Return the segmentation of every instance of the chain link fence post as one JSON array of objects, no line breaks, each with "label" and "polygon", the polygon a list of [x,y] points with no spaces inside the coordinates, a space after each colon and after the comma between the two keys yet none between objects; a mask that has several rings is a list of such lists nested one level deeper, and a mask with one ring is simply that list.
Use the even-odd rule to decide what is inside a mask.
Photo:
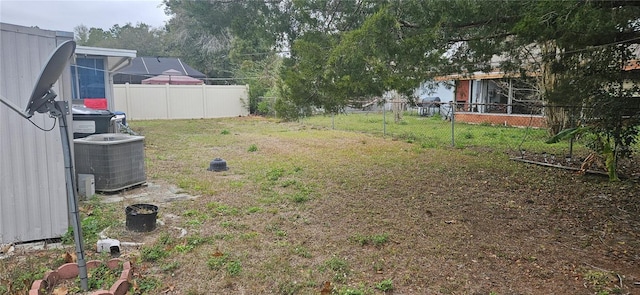
[{"label": "chain link fence post", "polygon": [[332,130],[335,130],[335,112],[332,112]]},{"label": "chain link fence post", "polygon": [[386,136],[386,100],[383,100],[383,132],[383,137]]},{"label": "chain link fence post", "polygon": [[454,147],[455,147],[455,126],[455,115],[456,103],[453,101],[450,102],[451,116],[451,146]]}]

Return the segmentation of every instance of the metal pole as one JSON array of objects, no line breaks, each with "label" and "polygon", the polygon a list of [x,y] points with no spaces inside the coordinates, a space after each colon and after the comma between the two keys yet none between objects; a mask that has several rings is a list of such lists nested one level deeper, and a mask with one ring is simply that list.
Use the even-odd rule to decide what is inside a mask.
[{"label": "metal pole", "polygon": [[383,137],[386,136],[386,100],[383,100]]},{"label": "metal pole", "polygon": [[28,117],[24,112],[20,110],[21,109],[12,103],[12,102],[0,95],[0,103],[4,104],[5,105],[15,112],[21,116],[26,119],[29,119],[29,115]]},{"label": "metal pole", "polygon": [[69,112],[68,103],[64,101],[55,101],[55,107],[57,114],[51,113],[53,116],[57,116],[59,119],[59,124],[65,168],[67,199],[71,221],[73,228],[80,282],[82,291],[88,291],[88,278],[85,257],[84,258],[83,244],[79,212],[78,207],[78,201],[75,186],[75,181],[73,173],[73,165],[71,159],[71,152],[67,124],[67,115]]},{"label": "metal pole", "polygon": [[454,133],[455,127],[454,129],[455,117],[455,113],[456,103],[453,101],[450,102],[451,114],[451,143],[452,147],[455,147],[455,141],[454,137],[455,131]]},{"label": "metal pole", "polygon": [[335,112],[332,112],[332,130],[335,130]]},{"label": "metal pole", "polygon": [[[571,136],[570,140],[569,151],[569,158],[572,159],[573,155],[573,148],[575,137],[576,136]],[[574,123],[574,119],[575,117],[574,113],[575,111],[575,107],[571,107],[570,126],[568,127],[573,128],[577,127],[576,126]]]}]

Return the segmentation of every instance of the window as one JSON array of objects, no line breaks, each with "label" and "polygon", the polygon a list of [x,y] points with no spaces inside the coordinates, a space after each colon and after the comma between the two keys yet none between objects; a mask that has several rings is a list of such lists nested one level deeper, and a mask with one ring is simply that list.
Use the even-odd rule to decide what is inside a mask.
[{"label": "window", "polygon": [[104,58],[92,58],[86,57],[82,58],[78,57],[76,60],[76,65],[72,65],[71,71],[72,73],[72,84],[73,90],[72,99],[98,98],[105,98],[106,96],[105,91],[106,73],[104,69]]}]

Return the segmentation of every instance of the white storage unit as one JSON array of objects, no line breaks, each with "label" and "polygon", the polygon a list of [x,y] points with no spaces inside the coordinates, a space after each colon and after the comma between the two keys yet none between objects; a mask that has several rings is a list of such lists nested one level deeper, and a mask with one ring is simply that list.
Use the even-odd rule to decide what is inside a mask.
[{"label": "white storage unit", "polygon": [[144,137],[125,134],[109,133],[103,134],[96,134],[74,140],[76,172],[80,174],[90,174],[94,175],[95,187],[95,191],[110,192],[118,191],[126,188],[144,183],[146,179],[144,163]]},{"label": "white storage unit", "polygon": [[[69,225],[66,192],[64,167],[60,133],[57,127],[48,132],[39,129],[4,105],[0,103],[0,244],[32,241],[60,237],[66,232]],[[17,106],[24,109],[30,97],[37,79],[50,54],[55,50],[58,45],[73,38],[73,32],[48,31],[36,28],[0,23],[0,95]],[[64,70],[60,79],[53,87],[58,96],[57,100],[70,100],[71,88],[70,70]],[[55,123],[47,114],[35,114],[31,119],[35,124],[44,129],[51,128]]]}]

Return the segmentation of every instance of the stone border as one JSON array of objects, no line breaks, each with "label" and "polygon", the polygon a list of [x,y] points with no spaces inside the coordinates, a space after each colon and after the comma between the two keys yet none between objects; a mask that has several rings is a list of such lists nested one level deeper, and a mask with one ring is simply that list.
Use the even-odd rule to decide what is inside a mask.
[{"label": "stone border", "polygon": [[[44,275],[43,279],[34,281],[28,295],[45,295],[51,292],[54,288],[61,280],[72,279],[78,277],[79,273],[79,268],[77,263],[67,263],[60,266],[57,270],[47,271]],[[91,292],[90,295],[125,295],[129,289],[131,280],[133,276],[133,269],[130,262],[119,258],[114,258],[109,260],[106,264],[109,269],[116,269],[121,262],[123,266],[123,270],[118,280],[113,284],[109,290],[99,290]],[[87,269],[92,269],[98,267],[104,263],[99,260],[91,260],[86,263]]]}]

